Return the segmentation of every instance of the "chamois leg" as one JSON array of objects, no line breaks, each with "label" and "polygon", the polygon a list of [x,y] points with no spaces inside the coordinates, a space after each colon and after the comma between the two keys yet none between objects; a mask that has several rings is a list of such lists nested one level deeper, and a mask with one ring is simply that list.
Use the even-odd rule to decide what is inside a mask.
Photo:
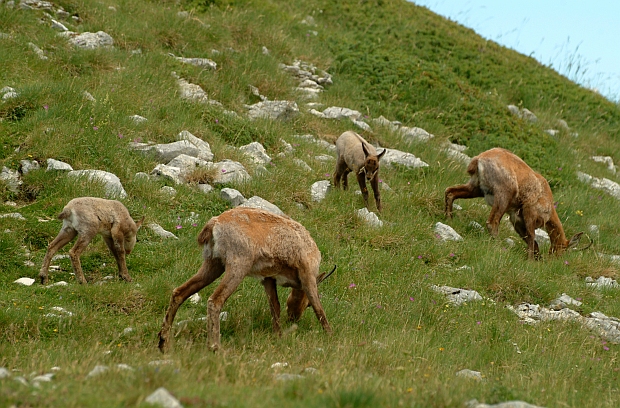
[{"label": "chamois leg", "polygon": [[315,274],[310,273],[310,268],[304,271],[300,269],[299,274],[303,292],[304,290],[309,302],[313,309],[317,318],[321,324],[323,328],[328,334],[332,334],[332,329],[328,322],[326,315],[319,298]]},{"label": "chamois leg", "polygon": [[498,193],[494,196],[494,199],[490,214],[486,224],[487,229],[492,237],[497,237],[499,230],[499,224],[508,207],[508,201],[504,198],[502,198],[506,195]]},{"label": "chamois leg", "polygon": [[127,269],[125,255],[126,255],[123,241],[118,239],[111,236],[103,236],[104,241],[113,255],[116,261],[120,277],[128,282],[132,281]]},{"label": "chamois leg", "polygon": [[270,304],[270,309],[272,316],[273,329],[275,333],[279,336],[281,336],[280,317],[281,311],[277,293],[277,288],[275,279],[271,278],[265,278],[262,282]]},{"label": "chamois leg", "polygon": [[346,174],[347,166],[345,162],[345,161],[340,158],[339,158],[337,162],[334,174],[334,180],[333,178],[335,188],[340,188],[340,181],[343,177],[344,179],[343,181],[345,185],[346,184],[346,180],[347,172]]},{"label": "chamois leg", "polygon": [[537,213],[526,207],[522,209],[523,218],[525,226],[526,234],[525,238],[522,236],[528,246],[528,257],[530,260],[534,259],[539,261],[540,257],[539,246],[535,239],[535,230],[537,227],[536,223],[537,217]]},{"label": "chamois leg", "polygon": [[370,183],[373,190],[375,200],[378,213],[382,211],[382,207],[380,195],[380,191],[378,181],[378,174],[374,174],[376,175],[371,179]]},{"label": "chamois leg", "polygon": [[81,267],[80,256],[81,254],[95,236],[91,236],[79,235],[76,242],[69,252],[69,254],[74,272],[77,281],[81,284],[85,284],[87,283],[85,278]]},{"label": "chamois leg", "polygon": [[347,166],[344,171],[342,176],[343,186],[343,190],[348,190],[348,178],[350,171]]},{"label": "chamois leg", "polygon": [[480,188],[469,183],[467,184],[457,185],[450,187],[445,190],[445,214],[447,218],[452,218],[453,202],[456,199],[464,199],[473,198],[484,197],[484,194]]},{"label": "chamois leg", "polygon": [[41,284],[48,284],[48,271],[52,258],[56,253],[60,249],[72,240],[77,235],[77,231],[75,229],[68,227],[70,228],[62,228],[57,236],[49,245],[42,264],[39,275]]},{"label": "chamois leg", "polygon": [[533,239],[530,240],[530,236],[527,229],[525,221],[521,215],[515,215],[510,217],[513,224],[515,230],[519,235],[526,243],[528,246],[528,257],[531,258],[530,253],[530,242],[533,241],[533,249],[534,253],[538,253],[539,249],[538,244],[535,240],[535,230],[533,233]]},{"label": "chamois leg", "polygon": [[220,283],[208,300],[207,315],[207,329],[208,345],[211,350],[215,351],[219,349],[221,344],[220,339],[220,323],[219,316],[223,305],[228,298],[237,288],[251,268],[251,264],[248,264],[241,261],[235,261],[229,260],[226,265],[226,269],[224,274]]},{"label": "chamois leg", "polygon": [[364,173],[358,173],[356,176],[361,190],[365,205],[368,209],[368,195],[369,197],[368,190],[366,184],[366,178]]},{"label": "chamois leg", "polygon": [[216,259],[205,259],[198,272],[183,284],[173,290],[170,302],[159,334],[159,348],[162,352],[166,352],[169,346],[169,332],[175,317],[178,309],[186,299],[211,283],[223,273],[224,269],[220,261]]}]

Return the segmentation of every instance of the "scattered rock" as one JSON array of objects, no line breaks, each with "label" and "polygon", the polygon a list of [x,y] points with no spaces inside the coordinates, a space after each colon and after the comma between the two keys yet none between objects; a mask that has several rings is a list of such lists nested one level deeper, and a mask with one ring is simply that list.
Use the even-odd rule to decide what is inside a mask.
[{"label": "scattered rock", "polygon": [[107,371],[108,369],[108,367],[103,365],[96,365],[89,373],[86,377],[87,378],[91,378],[99,375]]},{"label": "scattered rock", "polygon": [[311,197],[312,201],[319,202],[326,198],[327,192],[331,189],[330,180],[321,180],[323,181],[318,181],[312,184],[311,189]]},{"label": "scattered rock", "polygon": [[26,221],[26,218],[24,217],[19,213],[5,213],[7,214],[2,214],[0,215],[0,219],[5,218],[13,218],[22,221]]},{"label": "scattered rock", "polygon": [[333,156],[325,155],[319,155],[314,157],[315,159],[315,160],[323,162],[330,162],[335,161],[335,158]]},{"label": "scattered rock", "polygon": [[303,379],[305,378],[302,375],[296,374],[280,373],[275,376],[276,381],[287,381]]},{"label": "scattered rock", "polygon": [[521,401],[509,401],[491,405],[482,403],[479,403],[476,399],[472,399],[465,404],[466,408],[544,408],[537,406]]},{"label": "scattered rock", "polygon": [[163,164],[159,164],[152,170],[150,174],[156,176],[165,178],[172,181],[177,184],[182,184],[183,182],[181,175],[181,169],[178,167],[171,166]]},{"label": "scattered rock", "polygon": [[605,289],[616,288],[620,287],[616,280],[608,277],[603,276],[599,276],[599,278],[595,280],[591,277],[585,277],[586,286],[591,287],[598,289]]},{"label": "scattered rock", "polygon": [[535,240],[539,245],[546,244],[550,243],[550,238],[548,234],[545,230],[539,228],[535,230]]},{"label": "scattered rock", "polygon": [[19,186],[23,184],[23,183],[20,179],[19,171],[13,170],[3,166],[2,170],[0,173],[0,181],[2,181],[8,186],[9,190],[15,193],[19,192]]},{"label": "scattered rock", "polygon": [[155,234],[163,238],[173,238],[178,239],[178,237],[171,232],[168,231],[162,228],[159,224],[154,223],[150,223],[146,225],[146,226],[152,230]]},{"label": "scattered rock", "polygon": [[290,365],[286,362],[275,362],[277,363],[273,363],[270,368],[275,369],[285,368],[289,366]]},{"label": "scattered rock", "polygon": [[39,163],[35,160],[20,160],[20,165],[21,173],[25,175],[31,171],[37,170],[41,168],[40,167]]},{"label": "scattered rock", "polygon": [[82,95],[83,95],[83,98],[87,100],[92,102],[96,102],[96,99],[93,97],[94,96],[87,91],[84,91]]},{"label": "scattered rock", "polygon": [[357,217],[364,221],[366,224],[372,227],[378,228],[383,226],[383,221],[380,220],[374,212],[369,212],[367,208],[361,208],[363,209],[356,210],[356,213]]},{"label": "scattered rock", "polygon": [[253,120],[261,118],[284,121],[292,119],[300,113],[296,102],[292,101],[261,101],[251,105],[244,105],[248,110],[248,117]]},{"label": "scattered rock", "polygon": [[168,391],[164,388],[160,387],[146,398],[145,402],[152,405],[156,405],[160,406],[164,408],[183,408],[180,402]]},{"label": "scattered rock", "polygon": [[553,310],[560,310],[564,308],[568,307],[568,305],[573,305],[578,307],[582,305],[582,302],[579,301],[574,299],[567,295],[568,294],[563,293],[561,296],[556,299],[555,299],[550,303],[549,307]]},{"label": "scattered rock", "polygon": [[470,164],[471,158],[467,155],[462,152],[468,147],[452,143],[449,143],[445,149],[448,156],[456,161],[460,162],[466,165]]},{"label": "scattered rock", "polygon": [[483,299],[479,293],[474,290],[470,290],[455,288],[447,286],[442,286],[432,285],[431,288],[436,292],[446,295],[451,303],[457,306],[464,303]]},{"label": "scattered rock", "polygon": [[161,195],[166,195],[170,197],[172,197],[176,196],[177,192],[177,190],[172,187],[168,186],[162,186],[159,191],[163,194]]},{"label": "scattered rock", "polygon": [[182,130],[177,136],[177,140],[180,141],[184,140],[188,141],[196,147],[199,151],[196,157],[203,160],[208,161],[212,161],[214,156],[211,150],[209,143],[195,136],[187,130]]},{"label": "scattered rock", "polygon": [[230,188],[223,188],[220,193],[221,198],[226,201],[230,203],[231,205],[235,207],[243,204],[246,200],[245,198],[238,190]]},{"label": "scattered rock", "polygon": [[608,170],[615,174],[616,172],[616,168],[613,161],[613,158],[609,156],[592,156],[591,159],[596,162],[606,164]]},{"label": "scattered rock", "polygon": [[193,65],[204,69],[208,69],[217,70],[217,63],[207,58],[190,58],[178,57],[174,56],[171,52],[169,55],[174,58],[181,63]]},{"label": "scattered rock", "polygon": [[[166,166],[171,167],[175,167],[180,170],[179,177],[180,180],[183,180],[194,171],[199,168],[208,169],[211,164],[212,163],[196,157],[189,156],[185,154],[180,154],[170,161]],[[172,172],[176,172],[173,169]]]},{"label": "scattered rock", "polygon": [[197,187],[197,189],[206,194],[209,193],[215,189],[210,185],[208,184],[199,184],[195,187]]},{"label": "scattered rock", "polygon": [[244,207],[257,208],[272,212],[278,215],[286,216],[285,213],[280,210],[277,206],[262,198],[258,196],[253,196],[245,201],[239,206]]},{"label": "scattered rock", "polygon": [[513,105],[508,105],[507,107],[512,114],[518,117],[531,122],[536,122],[537,118],[532,112],[525,108],[519,109],[517,106]]},{"label": "scattered rock", "polygon": [[0,379],[2,379],[7,378],[11,376],[11,374],[9,370],[3,367],[0,367]]},{"label": "scattered rock", "polygon": [[464,369],[459,371],[454,374],[458,377],[461,377],[473,379],[478,381],[482,381],[484,379],[483,378],[480,372],[467,369]]},{"label": "scattered rock", "polygon": [[265,149],[261,143],[257,142],[253,142],[249,144],[239,147],[239,150],[245,154],[253,160],[257,164],[263,165],[271,162],[271,157],[267,155]]},{"label": "scattered rock", "polygon": [[73,33],[69,31],[66,31],[60,34],[67,34],[68,40],[69,42],[77,47],[82,49],[86,49],[109,48],[113,46],[114,42],[113,38],[108,34],[102,31],[99,31],[95,33],[87,32],[80,34]]},{"label": "scattered rock", "polygon": [[583,182],[589,184],[594,188],[603,190],[610,195],[620,200],[620,185],[615,182],[605,178],[598,178],[594,177],[582,172],[577,172],[578,179]]},{"label": "scattered rock", "polygon": [[146,122],[148,119],[139,115],[133,115],[129,116],[129,120],[130,119],[137,124]]},{"label": "scattered rock", "polygon": [[414,168],[428,167],[429,165],[412,154],[394,149],[390,149],[386,148],[386,153],[381,159],[381,164],[388,165],[397,164],[405,166],[405,167]]},{"label": "scattered rock", "polygon": [[447,225],[440,222],[437,222],[434,227],[434,231],[442,241],[462,241],[463,239],[453,228]]},{"label": "scattered rock", "polygon": [[14,283],[23,284],[21,285],[27,286],[31,286],[34,282],[35,280],[31,278],[26,277],[22,277],[14,281]]},{"label": "scattered rock", "polygon": [[243,166],[243,165],[238,162],[230,160],[223,160],[223,161],[211,164],[209,168],[214,171],[215,175],[213,179],[213,183],[218,184],[224,184],[236,182],[242,182],[249,181],[251,178]]},{"label": "scattered rock", "polygon": [[47,161],[47,167],[46,171],[58,170],[65,171],[73,171],[73,168],[68,164],[54,159],[48,158]]},{"label": "scattered rock", "polygon": [[404,126],[399,129],[399,132],[404,139],[409,142],[425,142],[429,140],[435,136],[431,134],[425,130],[421,128],[415,127],[404,127]]},{"label": "scattered rock", "polygon": [[48,58],[40,48],[34,44],[30,42],[28,44],[29,48],[33,50],[41,60],[47,60]]},{"label": "scattered rock", "polygon": [[201,298],[200,294],[198,293],[196,293],[194,294],[187,299],[193,304],[197,304],[200,302]]},{"label": "scattered rock", "polygon": [[127,194],[121,183],[120,179],[115,174],[100,170],[76,170],[68,172],[68,177],[78,177],[76,178],[84,177],[92,181],[102,182],[105,186],[106,194],[112,197],[126,198]]},{"label": "scattered rock", "polygon": [[190,83],[186,80],[177,76],[177,82],[180,88],[180,98],[193,102],[202,103],[222,107],[222,105],[220,102],[210,99],[206,93],[199,85]]},{"label": "scattered rock", "polygon": [[[294,158],[293,161],[295,164],[303,170],[307,172],[312,172],[312,169],[307,163],[300,159],[296,158]],[[326,157],[330,157],[331,159],[331,155]]]}]

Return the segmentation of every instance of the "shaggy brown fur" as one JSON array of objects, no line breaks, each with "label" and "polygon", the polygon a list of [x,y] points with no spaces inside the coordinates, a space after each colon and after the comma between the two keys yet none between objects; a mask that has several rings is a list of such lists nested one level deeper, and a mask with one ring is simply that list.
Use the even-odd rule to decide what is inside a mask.
[{"label": "shaggy brown fur", "polygon": [[222,280],[208,300],[207,332],[209,348],[216,350],[220,347],[220,328],[219,315],[224,303],[246,276],[260,279],[269,299],[274,331],[280,335],[280,306],[277,295],[276,285],[293,288],[287,300],[288,315],[290,320],[297,321],[310,303],[324,330],[329,333],[332,331],[318,297],[317,284],[324,275],[319,275],[321,255],[316,244],[306,229],[300,224],[287,217],[280,216],[260,209],[237,207],[210,219],[198,235],[198,243],[203,246],[203,264],[195,275],[182,285],[174,289],[159,336],[159,348],[163,353],[169,346],[169,331],[179,306],[189,297],[223,275]]},{"label": "shaggy brown fur", "polygon": [[334,174],[334,187],[339,188],[342,179],[344,191],[348,188],[348,173],[353,172],[356,176],[361,189],[364,200],[365,206],[368,207],[368,190],[366,186],[366,179],[370,182],[373,190],[377,209],[380,212],[382,208],[378,183],[379,160],[386,152],[385,148],[381,154],[377,154],[376,149],[358,134],[351,131],[346,131],[337,139],[336,143],[337,153],[338,157]]},{"label": "shaggy brown fur", "polygon": [[119,201],[90,197],[82,197],[71,200],[64,208],[57,218],[63,220],[63,225],[57,237],[49,244],[39,275],[42,284],[46,284],[48,280],[48,271],[51,260],[55,253],[78,235],[78,239],[69,254],[76,279],[80,284],[85,284],[86,280],[81,267],[80,255],[96,235],[100,234],[115,258],[117,263],[120,277],[127,281],[132,281],[126,266],[125,256],[130,254],[135,245],[137,232],[145,217],[137,223],[132,219],[126,207]]},{"label": "shaggy brown fur", "polygon": [[492,208],[486,226],[492,236],[497,236],[500,221],[504,213],[508,213],[512,224],[517,232],[528,244],[528,258],[539,258],[539,249],[535,239],[535,229],[544,227],[549,234],[551,242],[550,252],[559,254],[566,249],[577,245],[582,233],[575,234],[570,241],[566,239],[562,225],[555,209],[552,193],[548,183],[543,176],[535,172],[521,159],[509,151],[501,148],[494,148],[480,154],[472,159],[467,170],[471,177],[467,184],[453,186],[445,189],[445,214],[450,219],[452,215],[452,208],[454,199],[483,197]]}]

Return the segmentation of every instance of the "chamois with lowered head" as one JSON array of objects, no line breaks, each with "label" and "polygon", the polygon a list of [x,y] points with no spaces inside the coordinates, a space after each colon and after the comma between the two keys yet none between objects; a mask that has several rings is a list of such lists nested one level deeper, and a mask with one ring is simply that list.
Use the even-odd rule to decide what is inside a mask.
[{"label": "chamois with lowered head", "polygon": [[135,245],[137,232],[142,224],[144,217],[137,223],[132,219],[126,207],[120,201],[91,197],[80,197],[70,201],[58,216],[63,222],[62,228],[57,236],[49,245],[43,261],[39,276],[42,284],[46,284],[48,280],[48,271],[51,260],[54,254],[77,236],[79,237],[69,253],[76,280],[81,284],[85,284],[86,280],[81,267],[80,255],[96,235],[100,234],[115,258],[121,278],[127,281],[132,281],[127,269],[125,256],[130,254]]},{"label": "chamois with lowered head", "polygon": [[379,155],[374,147],[367,142],[362,136],[352,131],[346,131],[336,140],[337,156],[337,161],[334,176],[334,187],[339,188],[342,179],[344,191],[348,188],[348,175],[351,171],[356,175],[364,200],[365,206],[368,207],[368,190],[366,186],[366,179],[370,182],[374,195],[377,209],[380,213],[382,209],[379,186],[378,188],[378,183],[379,161],[387,151],[385,148]]},{"label": "chamois with lowered head", "polygon": [[551,244],[550,253],[560,254],[566,249],[575,247],[579,242],[582,232],[576,234],[568,241],[555,208],[551,190],[545,178],[531,169],[524,161],[510,151],[500,148],[494,148],[473,157],[467,169],[471,178],[467,184],[451,186],[445,190],[445,214],[450,219],[452,215],[453,200],[461,198],[469,198],[484,197],[486,203],[492,207],[486,226],[491,235],[497,237],[500,220],[505,213],[509,214],[511,223],[516,231],[528,245],[527,253],[530,259],[539,257],[539,248],[535,238],[535,229],[544,227],[549,234]]},{"label": "chamois with lowered head", "polygon": [[159,336],[159,348],[164,353],[169,347],[169,332],[178,309],[185,300],[223,275],[221,282],[208,299],[207,314],[207,332],[208,346],[215,351],[220,347],[220,323],[219,316],[223,305],[246,276],[260,279],[269,300],[274,332],[280,334],[280,307],[276,285],[293,288],[287,301],[288,320],[297,321],[310,304],[324,330],[328,333],[332,331],[318,296],[317,284],[325,278],[325,274],[319,274],[321,255],[319,249],[307,230],[300,224],[287,217],[277,215],[261,209],[237,207],[210,219],[198,235],[198,243],[203,246],[203,262],[197,273],[182,285],[173,290],[171,298]]}]

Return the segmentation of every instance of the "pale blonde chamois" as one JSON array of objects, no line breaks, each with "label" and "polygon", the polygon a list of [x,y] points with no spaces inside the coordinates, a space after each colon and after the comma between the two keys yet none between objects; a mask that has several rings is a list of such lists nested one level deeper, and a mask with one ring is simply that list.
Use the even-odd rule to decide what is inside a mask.
[{"label": "pale blonde chamois", "polygon": [[575,247],[579,242],[582,232],[576,234],[568,241],[555,208],[552,193],[548,183],[543,176],[535,172],[521,159],[509,151],[501,148],[494,148],[480,154],[472,159],[467,169],[471,177],[467,184],[451,186],[445,190],[445,214],[450,219],[452,215],[452,208],[454,199],[483,197],[488,205],[492,207],[486,226],[492,236],[497,237],[500,221],[505,212],[509,214],[511,223],[516,231],[528,245],[528,258],[539,258],[539,248],[535,238],[535,229],[544,227],[549,234],[551,244],[550,253],[561,254],[565,249]]},{"label": "pale blonde chamois", "polygon": [[169,347],[169,332],[178,309],[185,300],[223,275],[222,280],[209,298],[207,308],[207,332],[208,346],[213,350],[220,348],[220,323],[219,316],[223,305],[246,276],[261,280],[269,300],[274,332],[280,335],[280,308],[276,285],[293,288],[287,301],[288,320],[297,321],[310,303],[323,328],[328,334],[332,332],[319,298],[317,286],[325,277],[325,273],[318,275],[321,256],[319,249],[307,230],[300,224],[288,218],[261,209],[237,207],[210,219],[198,235],[198,243],[203,246],[203,262],[197,273],[182,285],[173,290],[171,298],[159,336],[159,348],[164,353]]},{"label": "pale blonde chamois", "polygon": [[334,176],[334,187],[340,188],[340,180],[342,179],[344,191],[348,188],[348,174],[352,172],[356,175],[364,200],[365,206],[368,207],[368,190],[366,186],[366,179],[371,183],[374,194],[377,209],[380,213],[382,208],[378,183],[379,160],[387,151],[385,148],[379,155],[374,147],[367,142],[362,136],[352,131],[346,131],[336,140],[337,156],[337,161]]},{"label": "pale blonde chamois", "polygon": [[70,249],[69,254],[76,279],[80,284],[85,284],[86,280],[81,267],[80,255],[96,235],[100,234],[115,258],[117,263],[120,277],[129,282],[132,280],[127,269],[125,256],[130,254],[136,244],[136,235],[143,221],[144,216],[137,224],[131,217],[126,207],[120,201],[91,197],[80,197],[70,201],[58,216],[63,222],[62,228],[56,238],[49,245],[39,275],[42,284],[48,284],[48,271],[51,260],[55,253],[78,235],[78,238],[74,246]]}]

